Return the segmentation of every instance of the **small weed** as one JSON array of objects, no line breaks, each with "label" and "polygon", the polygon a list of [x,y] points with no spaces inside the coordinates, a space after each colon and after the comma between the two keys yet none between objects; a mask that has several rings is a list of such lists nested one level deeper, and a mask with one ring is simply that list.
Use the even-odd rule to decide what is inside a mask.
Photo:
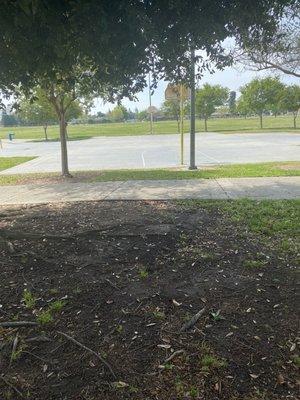
[{"label": "small weed", "polygon": [[263,267],[267,264],[266,263],[265,261],[257,260],[245,260],[243,264],[244,267],[252,269],[258,269]]},{"label": "small weed", "polygon": [[141,268],[139,271],[139,275],[141,279],[145,279],[148,278],[149,274],[147,270],[145,268]]},{"label": "small weed", "polygon": [[65,301],[58,300],[54,301],[54,302],[50,304],[48,309],[49,311],[54,313],[57,312],[61,311],[62,309],[66,304],[66,302]]},{"label": "small weed", "polygon": [[226,319],[224,317],[220,315],[221,311],[222,310],[219,310],[215,312],[211,312],[210,314],[214,321],[218,321]]},{"label": "small weed", "polygon": [[59,293],[58,289],[56,288],[51,288],[49,291],[50,294],[54,295]]},{"label": "small weed", "polygon": [[24,303],[26,308],[30,309],[34,308],[34,307],[36,303],[36,299],[31,292],[27,289],[25,289],[23,293],[23,299],[22,299]]},{"label": "small weed", "polygon": [[187,245],[188,241],[188,237],[185,233],[181,233],[179,237],[179,241],[183,246],[186,245]]},{"label": "small weed", "polygon": [[138,393],[139,391],[139,389],[138,388],[133,386],[129,386],[129,392],[132,393]]},{"label": "small weed", "polygon": [[199,395],[199,391],[196,387],[192,386],[191,386],[189,390],[189,393],[190,397],[195,398],[197,398]]},{"label": "small weed", "polygon": [[295,365],[295,366],[300,367],[300,356],[296,355],[295,354],[292,358],[292,360]]},{"label": "small weed", "polygon": [[11,353],[11,360],[14,361],[18,360],[21,356],[23,351],[25,350],[26,346],[26,344],[21,344],[20,346]]},{"label": "small weed", "polygon": [[226,367],[227,363],[223,360],[216,357],[212,355],[206,354],[201,360],[202,370],[207,371],[212,369],[216,369],[224,367]]},{"label": "small weed", "polygon": [[175,386],[176,392],[180,395],[182,395],[184,392],[184,385],[182,381],[178,376],[175,381]]},{"label": "small weed", "polygon": [[116,330],[119,334],[123,332],[123,325],[118,325],[116,328]]},{"label": "small weed", "polygon": [[164,312],[159,310],[160,309],[156,309],[153,313],[153,316],[157,319],[165,319],[165,317],[166,317]]},{"label": "small weed", "polygon": [[41,325],[45,325],[50,323],[53,322],[53,318],[50,310],[49,309],[44,311],[43,311],[37,316],[37,320]]},{"label": "small weed", "polygon": [[166,363],[165,365],[164,363],[164,369],[167,370],[172,370],[174,367],[174,365],[170,363]]}]

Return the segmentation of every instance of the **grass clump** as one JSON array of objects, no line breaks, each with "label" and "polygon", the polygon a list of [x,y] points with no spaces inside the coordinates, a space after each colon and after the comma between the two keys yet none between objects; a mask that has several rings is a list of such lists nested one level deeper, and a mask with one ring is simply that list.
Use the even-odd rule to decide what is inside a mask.
[{"label": "grass clump", "polygon": [[53,317],[50,310],[49,309],[44,311],[43,311],[37,316],[37,320],[41,325],[45,325],[50,323],[53,322]]},{"label": "grass clump", "polygon": [[53,322],[54,320],[54,315],[62,310],[62,309],[65,305],[67,303],[61,300],[57,300],[53,302],[52,302],[46,310],[44,310],[38,314],[37,319],[37,320],[41,325],[45,325]]},{"label": "grass clump", "polygon": [[26,308],[30,309],[34,308],[36,303],[36,299],[32,293],[27,289],[26,288],[23,292],[23,297],[22,299],[24,303]]},{"label": "grass clump", "polygon": [[141,268],[139,271],[139,276],[141,279],[145,279],[148,278],[149,274],[149,272],[145,269],[147,268]]},{"label": "grass clump", "polygon": [[203,357],[201,360],[202,370],[209,371],[209,370],[222,368],[227,366],[227,364],[225,360],[217,358],[216,356],[207,354],[203,356]]},{"label": "grass clump", "polygon": [[244,267],[251,269],[258,269],[263,267],[267,264],[266,263],[265,261],[257,260],[245,260],[243,263]]}]

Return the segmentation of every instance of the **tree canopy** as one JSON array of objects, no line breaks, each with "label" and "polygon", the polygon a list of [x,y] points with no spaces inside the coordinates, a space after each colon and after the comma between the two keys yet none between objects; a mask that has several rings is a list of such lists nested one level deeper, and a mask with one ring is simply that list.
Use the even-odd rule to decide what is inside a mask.
[{"label": "tree canopy", "polygon": [[204,119],[205,127],[205,131],[207,131],[207,119],[216,111],[216,107],[224,105],[228,98],[229,90],[221,85],[215,85],[205,84],[204,86],[196,91],[196,111],[199,116]]},{"label": "tree canopy", "polygon": [[284,111],[292,112],[293,114],[293,124],[295,129],[296,127],[296,120],[300,107],[300,86],[298,85],[291,85],[285,87],[281,95],[279,100],[280,104],[280,108]]},{"label": "tree canopy", "polygon": [[112,101],[127,97],[131,98],[147,85],[146,76],[150,70],[154,87],[160,78],[172,81],[189,82],[190,72],[190,52],[192,48],[204,51],[197,54],[198,74],[202,74],[204,70],[224,67],[232,62],[232,57],[224,53],[222,41],[228,37],[234,37],[240,45],[261,43],[261,36],[266,44],[270,42],[286,7],[294,4],[297,0],[262,0],[258,2],[253,1],[201,0],[153,0],[149,1],[129,0],[75,0],[46,1],[42,0],[1,0],[0,5],[0,90],[4,96],[14,95],[17,100],[20,96],[33,97],[33,88],[41,87],[47,94],[60,120],[60,132],[62,151],[62,174],[68,176],[66,136],[65,128],[65,115],[72,101],[88,96],[90,98],[96,96]]},{"label": "tree canopy", "polygon": [[263,113],[271,110],[277,108],[279,103],[281,94],[284,88],[284,84],[280,82],[279,78],[267,77],[260,79],[254,79],[240,89],[241,95],[240,100],[244,107],[255,114],[259,115],[260,119],[260,126],[262,129],[263,125],[262,119],[263,117]]},{"label": "tree canopy", "polygon": [[[59,122],[57,114],[46,93],[40,88],[36,88],[35,93],[35,100],[31,101],[22,96],[22,98],[19,105],[18,114],[19,119],[24,123],[30,125],[41,125],[44,127],[45,139],[48,140],[47,132],[47,128],[49,124],[54,124]],[[83,112],[81,105],[78,101],[72,101],[66,112],[66,122],[74,118],[78,118]]]},{"label": "tree canopy", "polygon": [[146,85],[145,75],[151,70],[155,80],[159,75],[171,80],[187,78],[190,65],[188,50],[192,47],[206,51],[208,58],[198,55],[200,71],[210,67],[210,61],[215,62],[217,67],[222,67],[230,62],[230,57],[224,56],[221,43],[225,38],[233,36],[243,46],[244,40],[255,44],[262,36],[266,42],[270,41],[285,8],[297,2],[293,0],[264,0],[257,2],[250,0],[241,1],[199,0],[183,0],[179,1],[163,0],[142,1],[80,0],[73,2],[66,0],[46,2],[42,0],[2,0],[0,4],[1,59],[0,64],[0,89],[16,91],[15,84],[29,90],[43,78],[73,86],[79,66],[101,86],[94,86],[109,97],[117,96],[132,96]]}]

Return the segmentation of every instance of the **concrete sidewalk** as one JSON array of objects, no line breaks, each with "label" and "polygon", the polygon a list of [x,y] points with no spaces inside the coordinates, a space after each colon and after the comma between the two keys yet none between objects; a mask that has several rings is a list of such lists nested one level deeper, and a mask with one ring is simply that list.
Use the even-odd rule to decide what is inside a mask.
[{"label": "concrete sidewalk", "polygon": [[164,180],[156,181],[150,180],[140,181],[136,181],[81,183],[73,183],[37,185],[0,186],[0,205],[27,204],[52,203],[79,201],[102,200],[161,200],[184,199],[237,199],[241,198],[262,199],[295,199],[300,198],[300,177],[273,177],[271,178],[246,178],[214,179],[180,180]]}]

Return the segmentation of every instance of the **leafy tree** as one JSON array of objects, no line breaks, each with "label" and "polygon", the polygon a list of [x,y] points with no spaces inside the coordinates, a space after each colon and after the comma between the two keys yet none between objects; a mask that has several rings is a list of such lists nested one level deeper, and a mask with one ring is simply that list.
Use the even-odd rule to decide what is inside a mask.
[{"label": "leafy tree", "polygon": [[[22,121],[23,121],[27,124],[34,125],[43,125],[45,140],[48,141],[47,129],[49,124],[54,124],[58,122],[58,117],[55,109],[49,100],[46,93],[40,88],[36,88],[34,95],[34,100],[30,101],[23,97],[20,102],[18,115]],[[69,120],[80,117],[83,113],[82,108],[78,101],[71,102],[71,103],[66,112],[66,124]]]},{"label": "leafy tree", "polygon": [[62,174],[69,177],[66,137],[66,113],[72,102],[90,96],[97,96],[112,101],[127,97],[131,98],[147,84],[146,76],[151,69],[153,86],[161,78],[189,83],[190,73],[190,60],[189,51],[193,48],[205,51],[209,57],[202,57],[203,52],[197,54],[199,77],[205,69],[212,70],[212,62],[216,68],[222,68],[232,62],[232,57],[224,53],[222,42],[228,37],[234,36],[239,44],[243,45],[246,37],[249,42],[249,32],[254,43],[260,43],[258,38],[263,37],[266,42],[270,42],[283,12],[284,8],[297,0],[266,0],[255,2],[248,0],[246,2],[210,0],[154,1],[135,1],[121,0],[114,2],[107,0],[46,1],[42,0],[1,0],[0,5],[0,89],[5,96],[14,95],[17,99],[24,95],[29,99],[32,95],[32,88],[39,86],[46,92],[58,116],[60,123]]},{"label": "leafy tree", "polygon": [[[178,131],[179,133],[180,129],[180,100],[178,99],[172,99],[168,100],[165,100],[164,102],[161,110],[164,115],[165,116],[169,118],[175,119],[177,121]],[[185,115],[186,109],[186,102],[184,102],[183,105],[183,111]]]},{"label": "leafy tree", "polygon": [[2,115],[1,122],[4,127],[13,126],[14,126],[18,125],[18,121],[17,117],[13,114],[7,114],[6,110],[3,110]]},{"label": "leafy tree", "polygon": [[244,100],[242,96],[238,99],[237,106],[237,110],[238,114],[244,116],[246,119],[247,115],[251,112],[248,105]]},{"label": "leafy tree", "polygon": [[126,108],[122,105],[118,105],[111,111],[109,111],[107,115],[108,119],[114,122],[120,122],[125,121],[128,117],[128,112]]},{"label": "leafy tree", "polygon": [[196,110],[199,116],[204,119],[205,131],[207,131],[207,121],[210,116],[216,111],[216,107],[224,105],[228,97],[228,89],[220,85],[216,85],[204,84],[204,86],[196,91]]},{"label": "leafy tree", "polygon": [[278,78],[267,77],[267,78],[258,79],[254,79],[249,83],[244,86],[240,88],[241,94],[241,100],[244,104],[246,108],[259,116],[260,120],[260,128],[263,128],[263,114],[268,111],[272,110],[273,107],[278,107],[280,100],[280,95],[284,87]]},{"label": "leafy tree", "polygon": [[234,115],[236,112],[236,92],[234,91],[230,91],[228,101],[228,105],[230,114]]},{"label": "leafy tree", "polygon": [[300,86],[298,85],[292,85],[290,86],[286,86],[281,94],[280,103],[283,110],[284,111],[292,112],[293,116],[293,125],[296,130],[296,121],[300,107]]},{"label": "leafy tree", "polygon": [[143,110],[139,112],[138,111],[137,118],[139,121],[143,121],[148,119],[148,114],[147,110]]}]

